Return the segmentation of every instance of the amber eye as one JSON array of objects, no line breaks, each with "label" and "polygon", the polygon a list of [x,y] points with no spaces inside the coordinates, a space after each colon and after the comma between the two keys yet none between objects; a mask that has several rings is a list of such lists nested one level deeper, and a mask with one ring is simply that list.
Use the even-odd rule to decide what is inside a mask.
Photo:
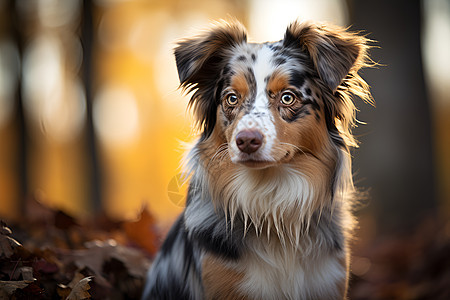
[{"label": "amber eye", "polygon": [[228,96],[227,94],[226,100],[227,104],[231,106],[234,106],[238,104],[238,98],[236,94],[232,93],[231,92]]},{"label": "amber eye", "polygon": [[292,105],[295,101],[295,95],[294,95],[290,92],[287,92],[283,93],[280,100],[282,104],[288,106]]}]

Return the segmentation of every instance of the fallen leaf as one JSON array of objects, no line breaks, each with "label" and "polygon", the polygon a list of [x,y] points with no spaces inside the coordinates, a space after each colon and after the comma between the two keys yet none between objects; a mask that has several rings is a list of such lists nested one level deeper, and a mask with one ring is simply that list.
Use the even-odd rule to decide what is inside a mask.
[{"label": "fallen leaf", "polygon": [[90,268],[96,275],[100,275],[102,273],[102,269],[104,261],[108,259],[111,251],[116,245],[115,241],[110,240],[105,242],[99,241],[94,241],[86,243],[87,249],[78,250],[74,250],[67,253],[63,258],[63,264],[67,266],[71,263],[74,263],[76,267],[80,270],[86,267]]},{"label": "fallen leaf", "polygon": [[14,253],[14,249],[20,246],[21,246],[21,244],[9,236],[12,232],[11,231],[6,225],[5,223],[1,222],[0,233],[0,257],[4,256],[7,258],[11,257]]},{"label": "fallen leaf", "polygon": [[72,290],[72,289],[67,286],[60,284],[58,284],[57,288],[57,292],[61,299],[67,299]]},{"label": "fallen leaf", "polygon": [[9,238],[9,237],[2,235],[0,235],[0,256],[4,256],[7,258],[11,257],[12,256],[14,252],[13,252]]},{"label": "fallen leaf", "polygon": [[3,235],[11,235],[12,233],[12,231],[8,228],[4,222],[1,222],[0,225],[1,225],[0,230],[0,234]]},{"label": "fallen leaf", "polygon": [[[10,296],[11,295],[18,289],[22,289],[26,287],[31,283],[34,281],[0,281],[0,291],[2,291],[6,293],[6,294]],[[1,292],[0,294],[1,296]]]},{"label": "fallen leaf", "polygon": [[156,221],[154,217],[149,211],[146,206],[144,206],[138,220],[134,222],[128,222],[123,224],[123,227],[129,238],[135,243],[147,251],[152,255],[154,255],[158,249],[159,234],[158,233],[155,225]]},{"label": "fallen leaf", "polygon": [[72,289],[72,290],[66,299],[69,300],[77,300],[88,299],[91,297],[88,291],[90,288],[89,282],[92,280],[92,276],[88,277],[86,277],[80,280]]},{"label": "fallen leaf", "polygon": [[[94,222],[99,219],[85,220],[74,219],[70,216],[46,207],[43,203],[34,201],[37,216],[13,224],[8,228],[4,222],[0,221],[0,279],[2,283],[0,289],[0,300],[17,299],[139,299],[150,260],[149,255],[137,247],[137,241],[130,238],[123,227],[124,221],[116,222],[107,219],[101,226]],[[143,211],[140,222],[141,228],[147,227],[150,233],[156,235],[153,219],[148,211]],[[20,237],[23,246],[16,241],[15,237]],[[29,209],[28,213],[33,214],[35,209]],[[153,237],[146,236],[151,242]],[[86,278],[94,278],[92,282]]]},{"label": "fallen leaf", "polygon": [[82,269],[88,267],[93,271],[96,276],[101,277],[104,263],[114,258],[122,262],[127,269],[130,275],[140,278],[144,278],[150,264],[149,260],[142,252],[135,249],[118,245],[116,241],[112,240],[106,241],[94,241],[86,243],[87,249],[72,251],[63,258],[63,264],[68,265],[72,262],[76,265],[78,269]]}]

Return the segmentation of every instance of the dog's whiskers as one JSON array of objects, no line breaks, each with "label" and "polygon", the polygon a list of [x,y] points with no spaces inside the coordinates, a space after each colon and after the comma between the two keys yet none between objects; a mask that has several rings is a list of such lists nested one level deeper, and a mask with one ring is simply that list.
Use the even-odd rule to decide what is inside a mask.
[{"label": "dog's whiskers", "polygon": [[215,153],[211,158],[211,161],[214,161],[216,158],[221,156],[223,152],[227,152],[228,147],[228,143],[224,143],[220,145],[217,149]]},{"label": "dog's whiskers", "polygon": [[[303,146],[298,146],[291,143],[284,142],[280,142],[281,145],[286,145],[292,147],[296,150],[300,152],[305,155],[311,155],[316,158],[318,157],[313,154],[314,152],[312,150]],[[281,149],[281,147],[280,147],[277,149]]]},{"label": "dog's whiskers", "polygon": [[210,165],[216,161],[221,161],[228,153],[228,143],[224,143],[219,146],[214,154],[208,162],[206,166],[206,167],[208,170],[210,166],[212,166]]}]

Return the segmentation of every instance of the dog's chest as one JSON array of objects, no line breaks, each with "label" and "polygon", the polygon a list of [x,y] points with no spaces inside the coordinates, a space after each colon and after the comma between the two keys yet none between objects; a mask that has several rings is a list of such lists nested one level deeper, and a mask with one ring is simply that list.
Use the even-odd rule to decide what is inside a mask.
[{"label": "dog's chest", "polygon": [[[345,280],[346,274],[346,265],[344,256],[331,255],[318,249],[314,254],[307,255],[288,247],[282,247],[279,242],[271,240],[267,243],[253,243],[237,262],[229,262],[208,258],[208,262],[204,265],[209,273],[204,283],[208,298],[225,299],[338,299],[344,286],[340,287]],[[211,291],[218,287],[217,291]],[[214,282],[213,287],[209,284]]]},{"label": "dog's chest", "polygon": [[257,244],[254,251],[249,251],[243,259],[244,265],[241,269],[245,270],[243,280],[240,288],[255,299],[336,299],[336,295],[330,295],[329,292],[335,290],[334,286],[346,277],[346,270],[344,264],[340,263],[338,257],[329,255],[328,253],[321,253],[321,249],[317,249],[316,253],[307,255],[303,254],[298,250],[296,251],[288,246],[284,248],[279,245],[273,244]]}]

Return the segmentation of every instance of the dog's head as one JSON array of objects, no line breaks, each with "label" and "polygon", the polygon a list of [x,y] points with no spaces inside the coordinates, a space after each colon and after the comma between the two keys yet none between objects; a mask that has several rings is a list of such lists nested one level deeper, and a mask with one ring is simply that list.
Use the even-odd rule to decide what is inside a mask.
[{"label": "dog's head", "polygon": [[366,62],[366,38],[336,26],[294,22],[287,29],[283,40],[272,43],[248,43],[245,29],[238,22],[218,24],[202,35],[180,42],[174,50],[181,86],[193,92],[190,102],[196,113],[198,123],[202,129],[202,141],[214,139],[217,148],[225,144],[231,162],[254,168],[263,168],[292,161],[298,154],[319,157],[325,155],[324,148],[347,148],[356,144],[351,134],[355,110],[351,97],[355,94],[366,100],[371,100],[367,85],[356,73]]}]

